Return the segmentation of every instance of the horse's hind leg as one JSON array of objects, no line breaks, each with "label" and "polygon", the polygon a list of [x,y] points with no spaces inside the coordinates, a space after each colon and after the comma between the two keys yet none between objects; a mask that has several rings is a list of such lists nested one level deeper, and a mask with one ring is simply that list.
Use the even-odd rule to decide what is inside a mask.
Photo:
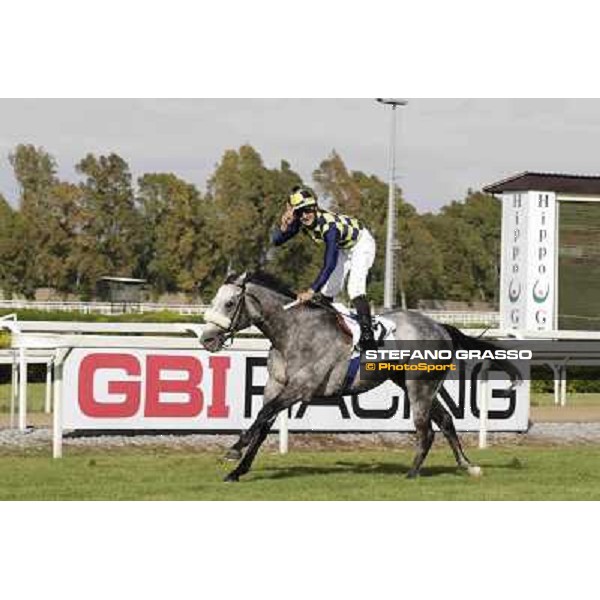
[{"label": "horse's hind leg", "polygon": [[407,381],[405,388],[410,400],[413,413],[414,424],[416,429],[417,443],[417,452],[412,467],[407,476],[410,479],[418,477],[423,464],[432,446],[435,436],[432,426],[431,419],[431,409],[432,399],[438,384],[434,382],[414,381]]},{"label": "horse's hind leg", "polygon": [[439,427],[449,444],[454,454],[457,463],[460,469],[467,471],[471,476],[480,476],[482,473],[481,468],[472,464],[467,457],[464,452],[454,425],[452,417],[445,407],[441,403],[436,397],[433,403],[431,411],[431,417],[434,423]]},{"label": "horse's hind leg", "polygon": [[422,466],[432,446],[434,440],[435,434],[431,425],[431,421],[429,417],[419,418],[415,417],[415,422],[417,441],[417,453],[410,471],[407,475],[407,478],[412,479],[417,478],[420,474]]}]

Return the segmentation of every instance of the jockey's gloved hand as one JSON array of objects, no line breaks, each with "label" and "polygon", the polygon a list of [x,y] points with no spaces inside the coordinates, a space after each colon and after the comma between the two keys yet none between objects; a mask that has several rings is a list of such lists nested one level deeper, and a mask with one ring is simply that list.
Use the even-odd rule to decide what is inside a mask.
[{"label": "jockey's gloved hand", "polygon": [[316,293],[311,289],[310,288],[304,292],[300,292],[297,297],[299,302],[303,303],[304,304],[313,301]]},{"label": "jockey's gloved hand", "polygon": [[280,226],[282,231],[287,231],[292,224],[295,219],[295,215],[293,207],[288,205],[285,212],[282,217]]}]

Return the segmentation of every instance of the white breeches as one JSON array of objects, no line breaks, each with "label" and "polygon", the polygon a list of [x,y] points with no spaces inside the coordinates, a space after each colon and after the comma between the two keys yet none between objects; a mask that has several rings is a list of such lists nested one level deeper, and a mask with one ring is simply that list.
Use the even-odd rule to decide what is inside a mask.
[{"label": "white breeches", "polygon": [[351,250],[340,250],[336,267],[326,284],[321,291],[323,295],[334,298],[340,294],[343,289],[346,278],[348,278],[347,288],[350,300],[366,295],[368,274],[374,262],[376,254],[376,243],[369,231],[365,229],[361,234],[357,243]]}]

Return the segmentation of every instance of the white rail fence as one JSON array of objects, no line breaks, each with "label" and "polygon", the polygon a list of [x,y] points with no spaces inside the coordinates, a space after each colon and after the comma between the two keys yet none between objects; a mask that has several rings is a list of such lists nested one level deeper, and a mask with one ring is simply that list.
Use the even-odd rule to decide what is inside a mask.
[{"label": "white rail fence", "polygon": [[[92,302],[88,303],[80,302],[46,302],[13,300],[9,301],[0,301],[0,310],[9,310],[13,311],[26,309],[42,311],[73,312],[84,314],[117,315],[132,313],[139,314],[146,314],[166,311],[185,316],[202,316],[208,307],[206,305],[145,303],[137,304],[116,304]],[[427,315],[439,322],[460,327],[488,327],[497,328],[501,325],[499,312],[442,311],[422,311]]]},{"label": "white rail fence", "polygon": [[203,305],[186,304],[130,303],[86,302],[72,302],[5,300],[1,300],[0,305],[0,310],[31,310],[44,311],[73,312],[85,314],[115,315],[132,313],[141,314],[153,313],[165,311],[173,312],[182,315],[202,315],[207,307]]},{"label": "white rail fence", "polygon": [[428,316],[437,322],[464,328],[491,328],[498,329],[500,326],[500,312],[475,312],[453,311],[420,311],[424,314]]},{"label": "white rail fence", "polygon": [[[12,348],[0,352],[0,364],[12,365],[10,405],[11,425],[26,431],[27,399],[27,364],[45,364],[47,368],[45,408],[47,413],[57,406],[54,399],[60,397],[60,380],[55,377],[61,361],[61,354],[77,347],[90,346],[97,348],[118,348],[124,346],[139,345],[165,349],[174,348],[197,349],[202,326],[197,324],[117,323],[33,322],[18,322],[13,316],[0,318],[0,328],[12,332]],[[554,351],[540,358],[536,363],[551,365],[555,372],[555,402],[566,405],[566,367],[579,365],[579,357],[564,350],[560,342],[583,340],[600,341],[600,333],[576,331],[548,332],[515,332],[482,329],[468,331],[472,335],[481,334],[495,338],[515,338],[523,340],[554,340],[558,343]],[[265,340],[255,339],[239,339],[237,343],[243,348],[251,350],[263,349]],[[485,416],[487,406],[482,411],[481,430],[483,438],[481,445],[485,444],[486,427]],[[282,448],[287,446],[285,431],[282,440]],[[442,320],[445,313],[436,313],[437,319]],[[600,351],[596,359],[600,362]]]}]

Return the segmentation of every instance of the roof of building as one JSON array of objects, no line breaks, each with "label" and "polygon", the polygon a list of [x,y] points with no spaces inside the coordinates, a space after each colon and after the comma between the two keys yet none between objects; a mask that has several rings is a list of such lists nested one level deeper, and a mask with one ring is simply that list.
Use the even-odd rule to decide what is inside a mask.
[{"label": "roof of building", "polygon": [[553,192],[567,194],[596,195],[600,195],[600,176],[591,176],[545,173],[525,172],[506,179],[494,184],[485,187],[484,192],[492,194],[500,194],[504,192],[524,192],[528,191]]}]

